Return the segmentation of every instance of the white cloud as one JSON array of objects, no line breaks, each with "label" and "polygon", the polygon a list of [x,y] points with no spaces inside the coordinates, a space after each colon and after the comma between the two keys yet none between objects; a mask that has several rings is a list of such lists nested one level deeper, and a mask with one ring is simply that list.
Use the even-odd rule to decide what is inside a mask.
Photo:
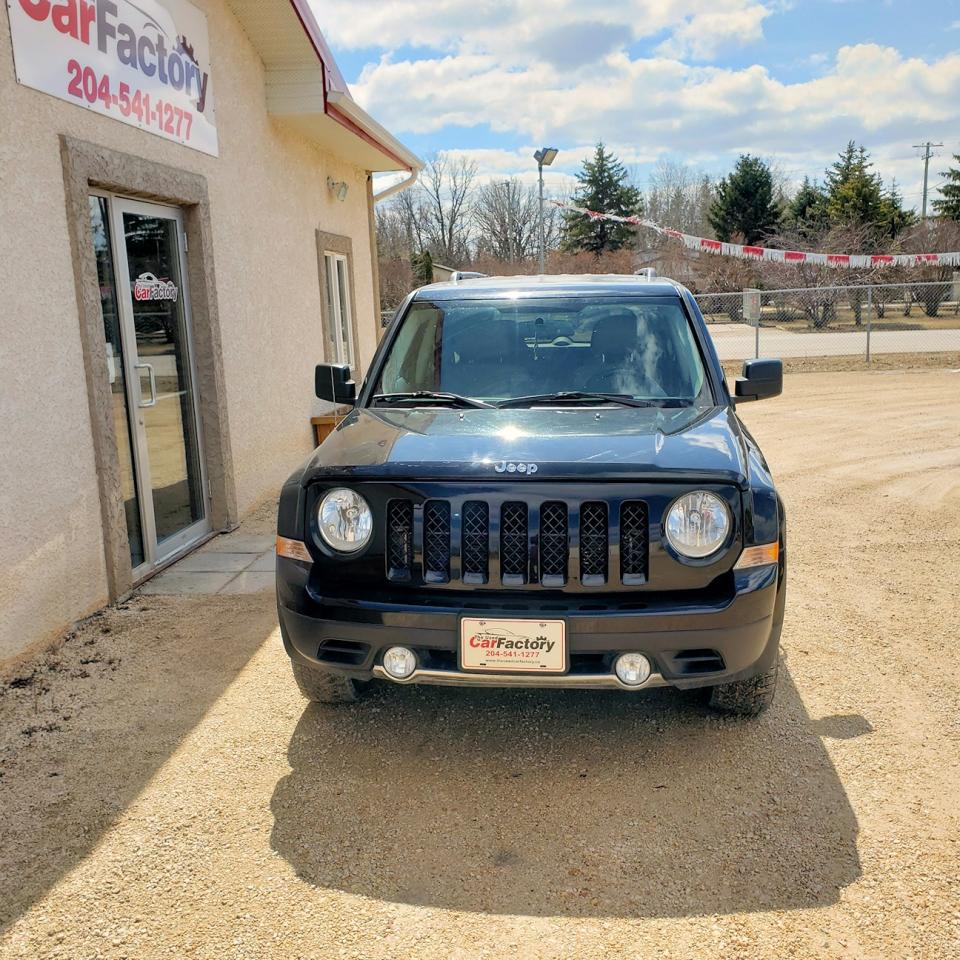
[{"label": "white cloud", "polygon": [[572,74],[539,62],[523,68],[506,68],[490,55],[451,56],[415,61],[383,61],[367,66],[352,89],[359,102],[395,132],[429,133],[450,125],[473,126],[488,124],[494,131],[519,133],[537,141],[544,137],[591,140],[613,136],[643,145],[646,150],[762,148],[773,143],[801,146],[819,131],[836,140],[835,131],[846,130],[843,140],[879,131],[910,130],[921,122],[942,126],[960,121],[960,54],[951,54],[935,62],[904,58],[893,48],[865,44],[841,48],[831,68],[812,80],[784,84],[759,65],[736,69],[696,66],[665,58],[631,59],[623,53],[611,54],[588,72]]},{"label": "white cloud", "polygon": [[319,21],[333,46],[349,49],[374,47],[390,51],[409,45],[460,54],[495,52],[501,62],[517,65],[541,59],[561,67],[575,67],[642,39],[668,33],[665,50],[672,54],[684,53],[699,59],[710,59],[723,50],[756,41],[762,37],[762,22],[783,0],[623,0],[586,5],[580,0],[436,0],[427,8],[418,0],[312,0]]},{"label": "white cloud", "polygon": [[763,35],[762,23],[771,13],[770,9],[760,4],[728,4],[696,14],[675,28],[670,38],[659,45],[657,52],[665,56],[688,57],[698,60],[712,60],[724,49],[761,40]]},{"label": "white cloud", "polygon": [[521,67],[507,66],[490,54],[451,55],[416,61],[384,59],[366,67],[352,90],[360,103],[396,134],[430,134],[449,126],[489,126],[496,134],[519,135],[532,146],[515,151],[471,151],[485,176],[530,175],[532,147],[548,140],[563,150],[552,178],[569,176],[598,139],[608,142],[627,164],[646,164],[660,155],[676,156],[707,169],[725,170],[740,151],[776,158],[798,177],[818,174],[850,138],[865,143],[885,178],[896,177],[911,204],[917,201],[920,167],[909,145],[923,138],[947,139],[960,123],[960,54],[954,53],[935,61],[904,57],[895,49],[870,43],[842,47],[814,78],[794,83],[782,82],[761,65],[735,69],[690,64],[662,56],[632,59],[623,51],[608,53],[588,70],[568,71],[538,60]]}]

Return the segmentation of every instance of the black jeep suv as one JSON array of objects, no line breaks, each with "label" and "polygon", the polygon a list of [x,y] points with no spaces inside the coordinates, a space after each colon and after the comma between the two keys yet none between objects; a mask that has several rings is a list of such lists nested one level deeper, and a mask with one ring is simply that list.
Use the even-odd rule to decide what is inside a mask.
[{"label": "black jeep suv", "polygon": [[690,292],[673,282],[632,277],[516,277],[477,279],[422,287],[407,298],[384,337],[359,392],[344,365],[317,366],[317,396],[354,408],[282,489],[278,520],[277,592],[281,632],[299,687],[310,700],[353,701],[370,680],[480,686],[545,686],[637,690],[650,687],[706,688],[716,709],[754,715],[770,703],[775,689],[786,580],[785,513],[761,451],[736,415],[736,404],[781,393],[781,361],[748,360],[731,398],[706,325]]}]

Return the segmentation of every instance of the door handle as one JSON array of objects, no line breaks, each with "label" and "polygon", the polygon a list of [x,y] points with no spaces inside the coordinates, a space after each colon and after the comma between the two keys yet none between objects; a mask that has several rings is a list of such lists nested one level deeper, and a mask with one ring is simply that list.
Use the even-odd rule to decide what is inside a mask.
[{"label": "door handle", "polygon": [[[140,361],[133,365],[135,369],[147,369],[150,386],[150,401],[144,401],[142,395],[142,386],[140,392],[141,396],[137,405],[142,408],[149,408],[155,406],[157,402],[157,394],[155,374],[152,364]],[[142,378],[139,382],[142,384]]]}]

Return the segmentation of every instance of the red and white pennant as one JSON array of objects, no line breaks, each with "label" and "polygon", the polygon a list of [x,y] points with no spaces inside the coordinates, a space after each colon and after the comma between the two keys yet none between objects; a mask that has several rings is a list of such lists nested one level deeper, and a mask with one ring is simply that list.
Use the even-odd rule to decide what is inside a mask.
[{"label": "red and white pennant", "polygon": [[940,253],[902,254],[832,254],[784,250],[725,242],[691,235],[667,228],[641,217],[607,214],[554,200],[549,202],[562,209],[578,212],[594,220],[607,220],[650,229],[663,236],[680,241],[688,249],[748,260],[793,264],[806,263],[831,267],[857,269],[894,266],[911,267],[934,266],[960,266],[960,251]]}]

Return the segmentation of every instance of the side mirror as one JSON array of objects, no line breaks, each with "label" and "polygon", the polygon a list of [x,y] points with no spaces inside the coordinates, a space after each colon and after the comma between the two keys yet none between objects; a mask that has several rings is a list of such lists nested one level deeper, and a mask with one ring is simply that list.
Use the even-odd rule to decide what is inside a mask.
[{"label": "side mirror", "polygon": [[356,397],[356,384],[351,378],[349,364],[317,364],[315,371],[315,393],[318,398],[338,404],[354,404]]},{"label": "side mirror", "polygon": [[735,397],[740,402],[759,400],[776,396],[782,393],[783,383],[782,361],[778,359],[753,359],[744,362],[742,370],[743,376],[735,381]]}]

